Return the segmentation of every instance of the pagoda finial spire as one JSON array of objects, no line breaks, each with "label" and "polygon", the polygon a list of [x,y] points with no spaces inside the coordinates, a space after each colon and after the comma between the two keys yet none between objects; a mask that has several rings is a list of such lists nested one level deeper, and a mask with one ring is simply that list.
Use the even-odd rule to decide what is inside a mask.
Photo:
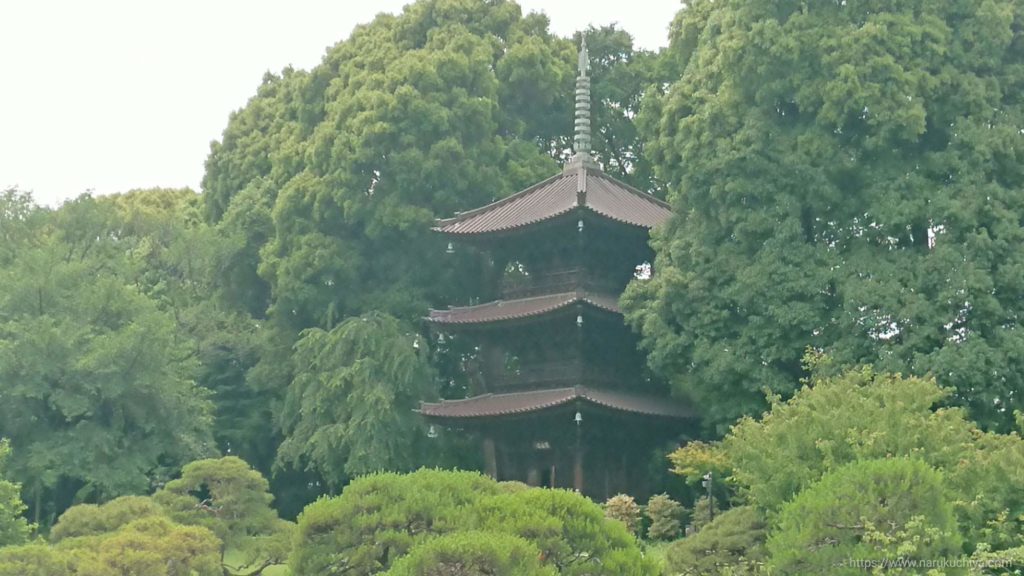
[{"label": "pagoda finial spire", "polygon": [[576,80],[575,103],[574,159],[589,159],[591,150],[591,118],[590,79],[588,75],[589,67],[589,59],[584,35],[581,44],[578,63],[579,74]]}]

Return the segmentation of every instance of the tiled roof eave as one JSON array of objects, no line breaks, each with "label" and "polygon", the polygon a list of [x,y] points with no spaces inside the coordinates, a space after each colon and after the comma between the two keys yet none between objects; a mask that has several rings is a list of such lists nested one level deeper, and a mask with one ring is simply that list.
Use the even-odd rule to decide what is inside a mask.
[{"label": "tiled roof eave", "polygon": [[[460,325],[482,324],[517,320],[546,315],[581,303],[612,314],[621,314],[614,296],[601,296],[581,291],[505,301],[497,301],[475,306],[432,311],[424,320],[435,324]],[[506,313],[496,313],[490,316],[471,316],[477,310],[482,312],[489,307],[495,310],[498,306],[506,306],[514,311]],[[525,302],[556,298],[563,297],[546,305],[540,305],[534,308],[523,306]],[[460,312],[464,312],[466,317],[461,319],[456,316]],[[515,311],[518,306],[521,310]]]},{"label": "tiled roof eave", "polygon": [[[422,403],[418,413],[430,418],[468,420],[515,416],[552,409],[577,401],[582,401],[611,410],[648,416],[682,419],[693,418],[690,410],[667,399],[642,397],[622,392],[592,390],[584,386],[575,387],[529,392],[517,392],[502,394],[485,394],[468,399],[443,401],[436,403]],[[536,397],[536,401],[531,400],[531,396]]]},{"label": "tiled roof eave", "polygon": [[[514,223],[510,225],[491,228],[484,230],[448,230],[446,226],[434,226],[431,231],[458,237],[475,236],[496,235],[515,231],[530,227],[534,225],[550,221],[574,212],[578,211],[579,206],[570,206],[570,207],[557,211],[532,219]],[[456,224],[459,222],[454,222],[451,224]]]}]

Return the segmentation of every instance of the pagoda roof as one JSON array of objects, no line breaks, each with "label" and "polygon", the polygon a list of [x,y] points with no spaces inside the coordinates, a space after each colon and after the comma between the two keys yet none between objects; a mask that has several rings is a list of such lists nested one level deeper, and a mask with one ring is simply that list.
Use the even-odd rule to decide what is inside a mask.
[{"label": "pagoda roof", "polygon": [[512,320],[538,316],[581,303],[612,313],[621,313],[615,296],[578,290],[576,291],[511,300],[500,300],[478,305],[462,307],[453,307],[441,310],[431,310],[426,320],[440,324],[476,324]]},{"label": "pagoda roof", "polygon": [[594,163],[580,161],[569,165],[561,173],[510,196],[480,208],[461,213],[454,217],[437,221],[434,229],[447,234],[460,235],[483,234],[510,231],[565,215],[577,209],[588,210],[603,217],[633,226],[650,229],[666,221],[672,214],[668,204],[611,177],[602,172]]},{"label": "pagoda roof", "polygon": [[450,400],[433,403],[422,403],[419,412],[425,416],[436,418],[465,419],[521,415],[555,408],[579,401],[618,411],[657,417],[676,418],[694,418],[691,408],[667,398],[643,395],[627,392],[595,389],[584,386],[573,386],[564,388],[495,394],[486,394],[462,400]]}]

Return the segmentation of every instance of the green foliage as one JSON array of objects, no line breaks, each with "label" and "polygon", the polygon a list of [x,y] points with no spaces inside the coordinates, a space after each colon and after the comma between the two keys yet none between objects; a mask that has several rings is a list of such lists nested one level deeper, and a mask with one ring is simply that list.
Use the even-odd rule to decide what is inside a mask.
[{"label": "green foliage", "polygon": [[162,509],[149,498],[131,496],[118,498],[100,506],[88,504],[71,507],[62,516],[51,532],[51,545],[40,542],[23,546],[0,547],[0,575],[81,576],[142,575],[151,576],[221,576],[220,550],[222,542],[206,528],[178,524],[165,516]]},{"label": "green foliage", "polygon": [[26,508],[20,497],[21,486],[6,479],[5,468],[5,461],[10,451],[9,442],[0,438],[0,547],[21,544],[27,540],[31,530],[30,526],[22,515]]},{"label": "green foliage", "polygon": [[645,102],[641,122],[654,172],[667,184],[676,217],[655,234],[656,272],[651,281],[635,282],[623,300],[629,321],[642,332],[651,367],[696,401],[721,432],[733,419],[765,409],[763,387],[788,397],[803,374],[800,358],[808,347],[826,351],[839,365],[876,364],[881,370],[934,375],[985,429],[1006,429],[1023,399],[1017,392],[1024,386],[1024,334],[1016,328],[1024,282],[1024,239],[1020,127],[1024,109],[1018,95],[1024,80],[1019,3],[1014,0],[926,2],[796,2],[788,0],[702,0],[688,2],[672,26],[671,65],[679,68],[674,85]]},{"label": "green foliage", "polygon": [[515,534],[535,544],[541,551],[546,562],[556,567],[560,574],[579,576],[638,576],[656,573],[653,561],[641,555],[635,535],[629,532],[620,522],[607,520],[601,506],[572,491],[533,488],[527,490],[480,500],[474,507],[475,525],[487,531],[498,531]]},{"label": "green foliage", "polygon": [[705,475],[710,472],[715,479],[726,480],[731,474],[731,469],[725,454],[718,442],[708,443],[701,441],[691,441],[669,454],[668,458],[673,465],[672,472],[685,478],[688,484],[698,486]]},{"label": "green foliage", "polygon": [[69,554],[42,543],[38,542],[25,545],[0,546],[0,576],[70,576],[75,573],[72,571],[73,561]]},{"label": "green foliage", "polygon": [[312,576],[334,572],[358,575],[376,574],[389,568],[395,559],[407,553],[414,545],[436,535],[466,529],[466,507],[487,495],[500,493],[500,487],[492,480],[474,472],[451,472],[423,469],[408,475],[388,473],[365,476],[350,483],[338,497],[321,499],[307,507],[299,517],[296,544],[288,564],[295,576]]},{"label": "green foliage", "polygon": [[175,521],[189,525],[204,526],[216,534],[223,544],[221,553],[231,548],[242,565],[238,568],[256,568],[260,570],[272,565],[284,564],[290,551],[290,540],[294,531],[294,524],[279,519],[270,505],[272,501],[267,480],[237,456],[191,462],[183,468],[181,478],[171,481],[153,497]]},{"label": "green foliage", "polygon": [[46,216],[46,211],[38,207],[34,202],[30,193],[21,191],[15,188],[8,188],[0,191],[0,265],[9,265],[21,251],[33,247],[38,239],[37,234]]},{"label": "green foliage", "polygon": [[734,472],[733,477],[751,503],[772,514],[806,488],[818,481],[825,473],[851,462],[891,457],[916,458],[943,472],[945,484],[952,494],[961,532],[970,544],[986,542],[1000,548],[1019,546],[1024,506],[1020,488],[1024,483],[1024,441],[1018,436],[982,432],[958,409],[933,409],[949,392],[938,387],[933,380],[881,374],[865,368],[826,378],[816,377],[788,402],[777,401],[761,420],[743,419],[721,443]]},{"label": "green foliage", "polygon": [[144,574],[148,576],[221,576],[220,549],[221,543],[212,532],[200,526],[182,526],[163,516],[152,516],[130,522],[115,531],[96,536],[89,536],[65,539],[56,547],[58,552],[65,552],[71,557],[74,568],[71,574],[83,576],[99,576]]},{"label": "green foliage", "polygon": [[171,467],[211,451],[209,401],[193,379],[196,366],[185,341],[178,336],[173,315],[130,284],[133,273],[124,255],[133,245],[112,232],[113,212],[108,206],[85,195],[67,203],[49,217],[30,247],[18,252],[14,261],[0,269],[0,396],[0,435],[9,438],[14,449],[10,462],[10,475],[23,482],[38,521],[43,506],[56,513],[71,502],[144,492]]},{"label": "green foliage", "polygon": [[419,421],[410,415],[421,399],[429,397],[434,377],[428,361],[426,342],[395,318],[380,313],[370,313],[361,317],[349,319],[328,332],[320,329],[306,330],[296,345],[294,358],[298,369],[288,391],[282,417],[284,430],[288,436],[279,448],[279,461],[293,465],[306,462],[333,485],[340,486],[349,477],[374,471],[411,469],[416,463],[417,448],[424,438]]},{"label": "green foliage", "polygon": [[[898,559],[938,561],[957,559],[961,553],[961,539],[957,532],[956,521],[939,473],[921,460],[895,459],[856,461],[826,474],[819,482],[803,491],[782,509],[777,526],[770,534],[767,544],[771,565],[780,574],[826,573],[839,575],[864,573],[863,566],[844,564],[850,560],[875,561]],[[897,567],[886,567],[886,574],[920,574],[918,567],[907,570]],[[960,573],[950,568],[946,573]]]},{"label": "green foliage", "polygon": [[173,316],[179,333],[187,339],[189,354],[197,362],[196,382],[213,393],[215,439],[223,451],[241,456],[267,472],[273,457],[273,447],[266,421],[270,417],[269,394],[255,390],[245,380],[246,372],[256,361],[258,323],[248,316],[246,303],[224,289],[226,276],[230,276],[244,247],[242,234],[225,226],[212,227],[201,221],[201,197],[190,190],[148,189],[104,197],[96,200],[113,212],[107,233],[116,235],[125,247],[131,282]]},{"label": "green foliage", "polygon": [[391,576],[481,576],[494,574],[524,576],[554,576],[559,573],[549,566],[542,566],[537,548],[521,538],[505,534],[482,532],[460,532],[432,539],[413,548],[409,554],[395,562],[394,566],[384,574]]},{"label": "green foliage", "polygon": [[616,520],[622,523],[631,534],[637,535],[640,528],[641,516],[640,506],[638,505],[633,497],[625,494],[618,494],[608,499],[604,505],[604,512],[606,517]]},{"label": "green foliage", "polygon": [[727,509],[717,497],[704,495],[696,499],[690,521],[689,528],[697,531],[701,530]]},{"label": "green foliage", "polygon": [[289,565],[296,576],[343,573],[358,575],[376,574],[387,570],[401,558],[441,535],[474,531],[517,536],[535,546],[543,563],[566,575],[639,576],[654,573],[654,564],[640,554],[636,539],[619,524],[605,519],[600,506],[573,492],[559,490],[510,488],[476,473],[424,469],[407,475],[389,473],[367,476],[353,481],[339,497],[320,500],[308,506],[299,519],[296,543]]},{"label": "green foliage", "polygon": [[82,504],[71,507],[64,512],[50,531],[49,540],[56,543],[67,538],[94,536],[112,532],[133,521],[154,516],[165,516],[165,511],[152,498],[140,496],[122,496],[101,505],[89,504]]},{"label": "green foliage", "polygon": [[[271,507],[267,481],[237,457],[193,461],[184,467],[181,478],[171,481],[153,497],[124,496],[101,505],[85,504],[74,506],[65,511],[51,531],[50,540],[56,547],[53,553],[66,552],[74,569],[86,574],[108,575],[108,570],[122,570],[116,574],[161,574],[189,576],[192,569],[200,574],[220,574],[229,568],[223,557],[227,549],[232,551],[232,572],[258,575],[272,565],[282,565],[290,552],[294,526],[279,519]],[[167,568],[157,569],[162,562]]]},{"label": "green foliage", "polygon": [[682,518],[685,510],[681,504],[672,499],[666,494],[658,494],[650,498],[644,510],[645,514],[650,521],[647,531],[647,538],[651,540],[672,540],[679,536]]},{"label": "green foliage", "polygon": [[696,533],[672,544],[667,553],[669,573],[682,576],[701,575],[751,575],[760,573],[766,555],[764,545],[767,535],[767,524],[761,513],[753,506],[739,506],[722,513]]}]

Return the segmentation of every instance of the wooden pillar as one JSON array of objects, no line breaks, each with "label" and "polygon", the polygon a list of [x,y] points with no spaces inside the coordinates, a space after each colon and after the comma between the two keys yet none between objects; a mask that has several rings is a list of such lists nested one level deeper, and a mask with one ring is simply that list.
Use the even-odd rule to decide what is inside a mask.
[{"label": "wooden pillar", "polygon": [[582,492],[584,483],[583,459],[583,455],[581,443],[581,434],[580,425],[577,423],[576,439],[574,453],[574,489],[578,492]]},{"label": "wooden pillar", "polygon": [[492,478],[497,479],[498,475],[496,449],[494,439],[490,436],[485,436],[483,440],[483,451],[486,474]]}]

